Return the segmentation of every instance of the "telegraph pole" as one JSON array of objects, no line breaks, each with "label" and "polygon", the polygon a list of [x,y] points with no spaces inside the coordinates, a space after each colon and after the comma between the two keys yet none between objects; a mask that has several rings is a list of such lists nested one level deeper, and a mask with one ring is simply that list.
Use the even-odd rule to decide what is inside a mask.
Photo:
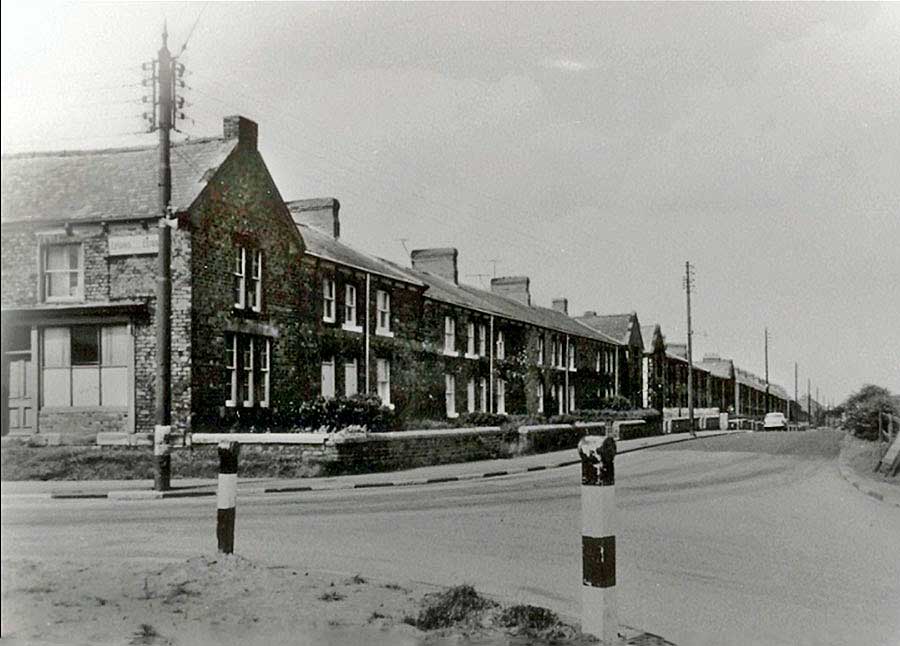
[{"label": "telegraph pole", "polygon": [[766,399],[765,407],[767,413],[770,407],[770,390],[769,375],[768,352],[768,331],[766,326],[764,332],[765,341],[764,342],[764,359],[765,367]]},{"label": "telegraph pole", "polygon": [[[796,361],[795,363],[795,395],[794,400],[796,405],[799,407],[798,390],[798,365]],[[798,412],[797,420],[799,423],[799,410]]]},{"label": "telegraph pole", "polygon": [[695,428],[693,393],[693,384],[692,341],[691,302],[691,290],[693,279],[693,270],[689,261],[685,262],[685,273],[684,284],[686,291],[687,325],[687,349],[688,371],[687,383],[688,393],[688,407],[690,431],[692,435],[696,435]]},{"label": "telegraph pole", "polygon": [[812,426],[812,419],[811,396],[811,381],[812,380],[808,379],[807,390],[807,401],[808,419],[810,426]]},{"label": "telegraph pole", "polygon": [[168,438],[171,428],[171,229],[175,223],[170,214],[171,191],[170,131],[174,129],[175,116],[184,117],[177,111],[176,106],[183,106],[183,98],[175,98],[175,89],[183,72],[183,67],[171,53],[167,45],[168,34],[165,24],[162,35],[162,44],[155,61],[145,64],[143,68],[151,72],[151,78],[144,81],[144,85],[152,85],[151,111],[143,116],[149,121],[149,132],[158,131],[158,207],[159,211],[155,322],[156,335],[155,430],[155,464],[154,485],[156,490],[163,491],[170,489],[171,465]]}]

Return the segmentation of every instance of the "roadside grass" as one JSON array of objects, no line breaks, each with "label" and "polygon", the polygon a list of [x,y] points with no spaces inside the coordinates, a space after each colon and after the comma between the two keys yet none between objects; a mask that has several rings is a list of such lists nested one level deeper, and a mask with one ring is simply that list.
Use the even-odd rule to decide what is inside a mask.
[{"label": "roadside grass", "polygon": [[[4,481],[35,480],[127,480],[152,479],[154,474],[154,455],[151,447],[107,447],[85,446],[32,447],[6,442],[0,449],[0,476]],[[243,477],[310,477],[320,474],[319,466],[302,458],[299,450],[293,450],[289,447],[242,446],[240,461],[240,472]],[[216,447],[203,447],[172,451],[172,475],[181,478],[215,478],[218,473],[219,462]]]},{"label": "roadside grass", "polygon": [[851,437],[847,437],[848,444],[847,449],[848,453],[845,457],[848,465],[859,476],[900,486],[900,473],[893,476],[883,474],[875,471],[883,455],[887,449],[887,444]]},{"label": "roadside grass", "polygon": [[414,625],[421,630],[430,631],[462,624],[477,625],[482,623],[487,610],[494,608],[499,604],[482,596],[470,585],[460,585],[441,592],[431,594],[426,596]]}]

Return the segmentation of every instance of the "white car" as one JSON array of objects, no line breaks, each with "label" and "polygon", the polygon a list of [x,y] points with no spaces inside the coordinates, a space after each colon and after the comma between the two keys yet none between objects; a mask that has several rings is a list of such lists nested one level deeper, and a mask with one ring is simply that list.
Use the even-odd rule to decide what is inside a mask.
[{"label": "white car", "polygon": [[784,414],[779,412],[772,412],[765,415],[763,426],[764,430],[776,430],[787,431],[787,422]]}]

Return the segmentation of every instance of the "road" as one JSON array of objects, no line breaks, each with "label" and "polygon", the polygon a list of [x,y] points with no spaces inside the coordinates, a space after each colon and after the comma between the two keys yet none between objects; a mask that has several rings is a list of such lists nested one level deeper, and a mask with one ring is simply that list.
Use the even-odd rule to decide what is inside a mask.
[{"label": "road", "polygon": [[[617,459],[618,532],[617,537],[619,619],[623,623],[665,636],[678,644],[900,644],[900,510],[868,498],[842,480],[836,466],[837,435],[815,431],[785,450],[770,438],[805,434],[760,434],[711,439],[623,455]],[[481,590],[513,600],[547,606],[577,619],[580,605],[580,519],[578,466],[520,476],[437,485],[244,497],[238,503],[236,551],[260,562],[360,574],[395,581],[411,580],[442,584],[471,583]],[[178,560],[215,549],[215,510],[212,498],[137,502],[5,500],[2,511],[2,558],[41,556],[48,559]]]}]

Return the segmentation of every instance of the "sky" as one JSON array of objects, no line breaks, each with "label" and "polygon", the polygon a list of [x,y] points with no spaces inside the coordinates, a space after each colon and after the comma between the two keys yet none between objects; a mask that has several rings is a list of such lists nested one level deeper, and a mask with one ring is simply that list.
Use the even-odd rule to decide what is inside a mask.
[{"label": "sky", "polygon": [[261,152],[284,198],[337,197],[341,203],[342,239],[353,246],[408,265],[408,249],[456,246],[461,281],[486,286],[492,275],[529,275],[535,303],[568,297],[570,314],[637,312],[642,325],[659,323],[669,342],[685,341],[684,262],[696,267],[692,294],[695,358],[714,353],[763,376],[765,328],[769,330],[770,379],[793,392],[795,361],[802,395],[811,379],[813,397],[838,402],[867,382],[900,392],[900,4],[804,3],[535,3],[4,3],[2,11],[2,147],[4,152],[154,144],[156,135],[144,133],[141,64],[154,58],[167,20],[170,46],[186,66],[185,116],[176,139],[220,134],[222,116],[239,113],[259,122]]}]

